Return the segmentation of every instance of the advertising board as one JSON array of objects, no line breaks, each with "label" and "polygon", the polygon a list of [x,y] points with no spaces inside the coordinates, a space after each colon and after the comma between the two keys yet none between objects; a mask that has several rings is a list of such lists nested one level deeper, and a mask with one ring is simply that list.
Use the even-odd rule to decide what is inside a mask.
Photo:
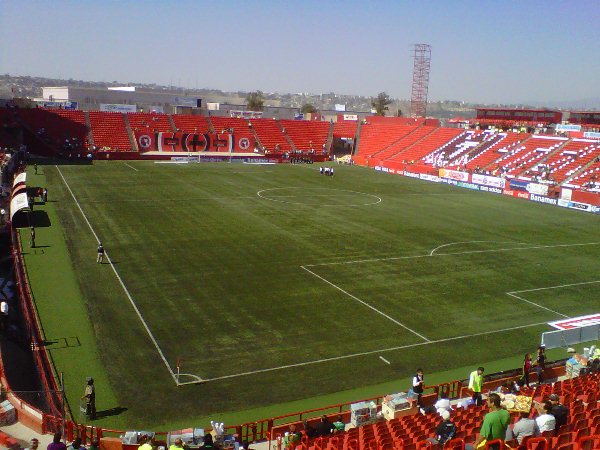
[{"label": "advertising board", "polygon": [[465,181],[465,182],[469,181],[469,174],[465,172],[461,172],[452,170],[444,169],[440,169],[439,174],[440,177],[443,178],[451,179],[459,181]]},{"label": "advertising board", "polygon": [[505,185],[505,179],[497,177],[487,176],[488,175],[473,174],[470,180],[474,183],[486,186],[490,186],[504,189]]}]

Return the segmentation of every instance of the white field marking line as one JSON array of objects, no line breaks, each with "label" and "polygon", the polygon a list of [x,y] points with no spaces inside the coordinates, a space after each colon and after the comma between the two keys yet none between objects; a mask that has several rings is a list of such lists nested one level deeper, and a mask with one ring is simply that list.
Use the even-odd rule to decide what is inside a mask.
[{"label": "white field marking line", "polygon": [[[179,384],[176,375],[171,368],[158,344],[132,297],[115,267],[107,252],[105,252],[105,256],[125,293],[137,315],[154,345],[160,357],[164,363],[176,384]],[[55,167],[60,175],[64,183],[76,204],[84,219],[97,242],[99,244],[100,240],[75,196],[60,169],[56,164]]]},{"label": "white field marking line", "polygon": [[382,356],[379,356],[380,359],[384,362],[389,365],[391,364],[390,361],[389,361]]},{"label": "white field marking line", "polygon": [[140,171],[127,163],[124,163],[124,165],[134,170],[135,171]]},{"label": "white field marking line", "polygon": [[375,258],[359,260],[341,261],[335,262],[308,264],[304,265],[304,267],[310,267],[336,265],[365,263],[372,262],[396,260],[434,257],[482,253],[511,251],[517,251],[535,249],[569,247],[583,246],[596,245],[600,245],[600,242],[590,242],[588,243],[562,244],[550,245],[540,245],[525,247],[517,247],[496,249],[478,250],[457,252],[428,254],[380,258]]},{"label": "white field marking line", "polygon": [[[196,375],[187,373],[180,373],[178,378],[176,374],[177,380],[177,386],[180,386],[188,384],[196,384],[206,382],[202,378]],[[189,377],[193,379],[194,381],[181,382],[178,380],[182,377]]]},{"label": "white field marking line", "polygon": [[524,290],[514,291],[509,292],[508,294],[519,293],[536,291],[553,289],[557,289],[567,287],[583,285],[591,284],[600,283],[600,279],[595,281],[584,282],[576,283],[566,284],[554,286]]},{"label": "white field marking line", "polygon": [[[291,204],[297,204],[307,206],[320,206],[318,207],[327,206],[340,206],[344,207],[353,206],[368,206],[378,204],[382,202],[382,200],[379,196],[372,194],[349,190],[324,187],[316,187],[318,188],[310,187],[293,186],[291,187],[284,187],[264,189],[257,191],[256,195],[262,199],[275,202]],[[357,194],[375,198],[377,200],[369,203],[345,205],[333,204],[328,204],[312,205],[300,202],[291,202],[270,197],[266,197],[261,194],[265,192],[283,189],[295,189],[318,190],[325,190]],[[330,196],[335,194],[325,194],[325,196]]]},{"label": "white field marking line", "polygon": [[[282,198],[305,198],[308,196],[298,195],[273,195],[270,197],[260,197],[265,199]],[[329,194],[311,194],[310,197],[330,197],[333,195]],[[337,196],[351,196],[355,194],[352,192],[347,192],[349,193],[335,194]]]},{"label": "white field marking line", "polygon": [[185,198],[177,198],[143,199],[129,199],[113,200],[109,199],[105,200],[87,200],[83,202],[88,204],[93,203],[138,203],[151,203],[156,204],[157,200],[162,202],[161,207],[163,207],[165,202],[168,203],[179,203],[183,202],[187,203],[195,201],[214,201],[227,200],[250,199],[256,199],[256,196],[232,196],[228,197],[207,197]]},{"label": "white field marking line", "polygon": [[523,245],[529,245],[526,243],[520,243],[509,241],[492,241],[480,240],[476,240],[474,241],[470,241],[454,242],[446,244],[441,245],[435,248],[430,252],[429,256],[433,256],[435,252],[439,249],[450,246],[455,245],[463,244],[484,243],[508,244]]},{"label": "white field marking line", "polygon": [[[370,355],[378,353],[395,351],[422,346],[459,340],[480,336],[500,333],[508,331],[533,327],[543,325],[547,325],[547,322],[540,322],[531,324],[512,327],[496,330],[482,332],[466,335],[458,336],[436,340],[381,349],[350,354],[297,363],[257,370],[228,375],[203,379],[203,382],[215,381],[234,378],[268,372],[323,363],[328,362]],[[201,382],[188,382],[183,384],[196,384]]]},{"label": "white field marking line", "polygon": [[540,308],[548,311],[563,317],[566,318],[570,318],[570,316],[563,314],[551,309],[537,303],[528,300],[514,294],[515,293],[507,292],[506,294],[512,297]]},{"label": "white field marking line", "polygon": [[366,302],[353,295],[321,276],[303,266],[300,266],[301,268],[317,278],[348,296],[358,302],[369,308],[378,314],[384,317],[403,328],[419,337],[425,341],[430,343],[430,340],[421,334],[400,322],[383,312]]}]

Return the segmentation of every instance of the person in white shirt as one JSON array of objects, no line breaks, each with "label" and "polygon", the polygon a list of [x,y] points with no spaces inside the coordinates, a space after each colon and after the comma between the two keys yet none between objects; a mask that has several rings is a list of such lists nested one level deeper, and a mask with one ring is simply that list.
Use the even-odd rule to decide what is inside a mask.
[{"label": "person in white shirt", "polygon": [[452,408],[451,407],[447,392],[442,392],[441,396],[440,394],[440,399],[434,404],[434,408],[436,408],[436,412],[440,415],[445,411],[450,412]]},{"label": "person in white shirt", "polygon": [[2,331],[6,330],[8,323],[8,311],[9,309],[8,304],[5,300],[0,303],[0,330]]},{"label": "person in white shirt", "polygon": [[542,433],[546,431],[554,431],[556,424],[556,420],[554,416],[550,412],[552,408],[552,404],[550,402],[546,402],[543,404],[536,402],[535,407],[539,414],[535,419],[539,432]]},{"label": "person in white shirt", "polygon": [[417,405],[421,407],[421,398],[424,391],[424,377],[423,370],[419,368],[416,374],[413,378],[412,385],[412,389],[417,398]]}]

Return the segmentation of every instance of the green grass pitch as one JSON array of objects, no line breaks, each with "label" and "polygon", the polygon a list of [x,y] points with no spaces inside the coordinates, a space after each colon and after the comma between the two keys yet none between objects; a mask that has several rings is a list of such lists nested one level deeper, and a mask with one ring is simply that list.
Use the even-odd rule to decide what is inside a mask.
[{"label": "green grass pitch", "polygon": [[[37,243],[49,247],[27,252],[26,260],[44,330],[51,338],[79,336],[79,343],[50,350],[57,369],[66,371],[71,407],[82,392],[84,377],[90,372],[99,379],[99,409],[127,408],[122,415],[105,418],[103,424],[132,427],[191,426],[207,417],[385,383],[389,393],[406,389],[409,377],[418,366],[430,373],[464,367],[463,379],[469,367],[533,351],[548,321],[600,311],[600,216],[381,173],[361,167],[335,166],[335,178],[319,175],[317,165],[174,164],[99,162],[89,166],[47,166],[30,180],[48,185],[52,202],[39,208],[47,210],[52,226],[38,230]],[[76,202],[106,249],[114,265],[95,263],[96,240]],[[177,361],[181,361],[180,386],[176,386]],[[303,403],[291,403],[288,409],[301,408]],[[354,390],[343,399],[357,398]]]}]

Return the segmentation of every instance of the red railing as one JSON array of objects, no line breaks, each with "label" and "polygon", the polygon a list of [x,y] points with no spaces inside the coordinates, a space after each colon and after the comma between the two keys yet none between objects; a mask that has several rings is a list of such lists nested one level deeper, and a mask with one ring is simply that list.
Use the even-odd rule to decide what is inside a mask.
[{"label": "red railing", "polygon": [[32,347],[32,354],[38,370],[45,395],[46,405],[50,414],[57,416],[62,416],[62,403],[59,393],[59,389],[48,354],[44,346],[44,340],[30,289],[27,280],[24,262],[21,252],[21,242],[19,234],[15,229],[11,227],[12,239],[12,254],[14,265],[15,285],[19,294],[20,304],[27,335]]}]

